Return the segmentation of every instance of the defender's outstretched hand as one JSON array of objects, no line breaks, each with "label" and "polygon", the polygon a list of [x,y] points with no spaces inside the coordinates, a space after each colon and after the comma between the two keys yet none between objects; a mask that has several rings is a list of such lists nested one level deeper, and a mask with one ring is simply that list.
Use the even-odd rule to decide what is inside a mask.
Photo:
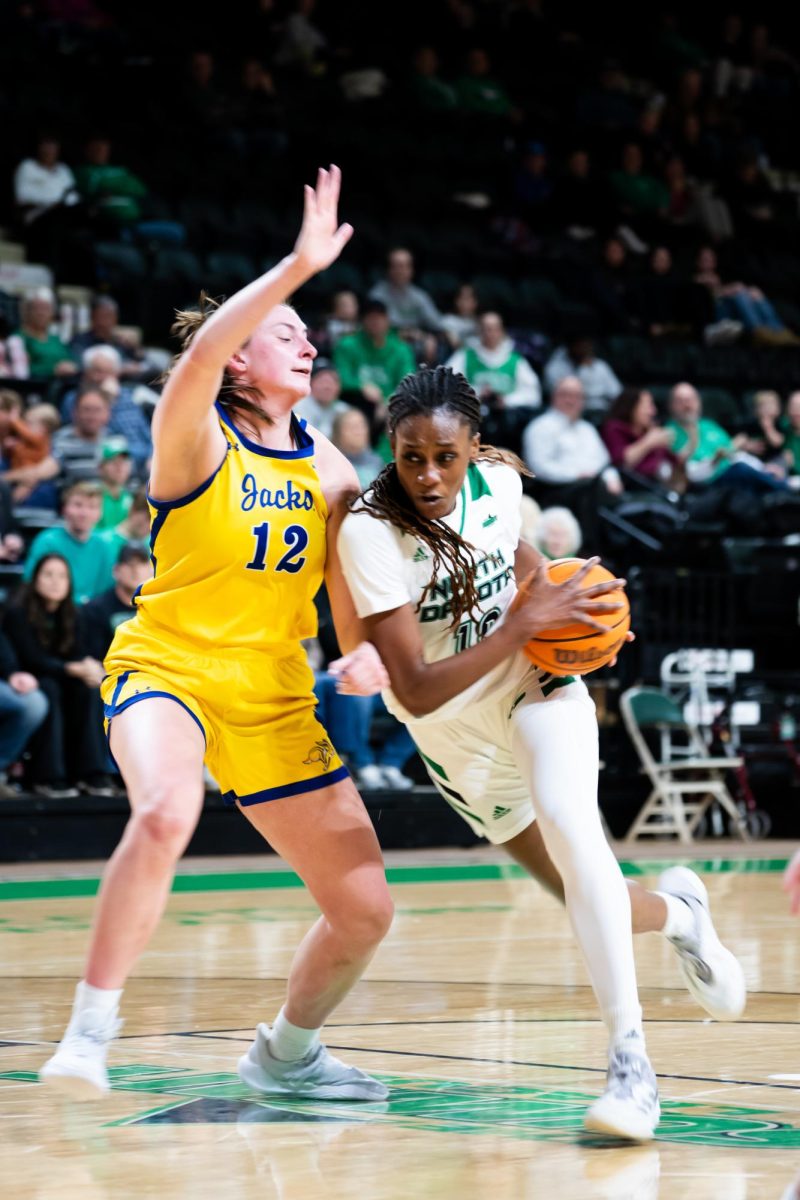
[{"label": "defender's outstretched hand", "polygon": [[338,205],[341,183],[341,172],[337,166],[332,165],[328,170],[319,168],[316,186],[306,185],[304,189],[305,196],[303,222],[294,249],[299,263],[309,276],[323,270],[336,260],[354,232],[351,224],[338,225]]}]

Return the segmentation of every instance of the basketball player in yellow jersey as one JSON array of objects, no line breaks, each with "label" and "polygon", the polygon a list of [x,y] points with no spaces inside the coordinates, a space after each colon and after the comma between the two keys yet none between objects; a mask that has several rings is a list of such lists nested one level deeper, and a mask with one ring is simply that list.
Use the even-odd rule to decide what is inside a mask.
[{"label": "basketball player in yellow jersey", "polygon": [[360,976],[392,921],[392,907],[377,839],[357,791],[314,714],[313,678],[300,642],[315,632],[313,596],[325,577],[344,658],[338,663],[342,689],[369,695],[387,682],[377,651],[361,639],[361,629],[336,559],[335,538],[348,499],[360,490],[354,470],[326,438],[296,420],[291,407],[308,392],[314,351],[299,315],[284,302],[309,278],[335,261],[353,230],[338,223],[339,171],[334,166],[306,188],[303,224],[293,253],[215,310],[181,315],[177,327],[185,343],[155,412],[150,496],[155,577],[139,592],[136,617],[119,629],[107,659],[103,690],[110,745],[125,781],[133,814],[103,877],[85,972],[63,1041],[39,1074],[43,1082],[76,1097],[95,1097],[109,1090],[106,1057],[125,981],[159,921],[176,867],[198,821],[204,794],[204,759],[226,795],[305,881],[322,914],[297,951],[290,973],[286,1002],[271,1029],[263,1023],[238,1068],[242,1079],[257,1092],[377,1101],[387,1094],[383,1084],[333,1058],[319,1041],[320,1026]]}]

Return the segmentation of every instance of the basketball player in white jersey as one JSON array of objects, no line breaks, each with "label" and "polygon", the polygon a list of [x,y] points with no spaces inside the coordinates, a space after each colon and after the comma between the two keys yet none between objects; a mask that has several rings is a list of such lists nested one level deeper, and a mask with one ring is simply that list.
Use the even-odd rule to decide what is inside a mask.
[{"label": "basketball player in white jersey", "polygon": [[555,677],[534,667],[520,651],[531,635],[530,614],[510,610],[519,579],[536,569],[531,596],[542,630],[577,620],[602,629],[593,617],[618,607],[603,596],[620,582],[581,589],[585,568],[564,585],[550,585],[537,552],[519,540],[522,463],[507,452],[479,445],[480,401],[462,376],[439,366],[406,377],[389,403],[389,430],[395,457],[342,523],[337,545],[357,610],[389,673],[388,707],[409,728],[436,788],[477,833],[507,847],[512,856],[565,901],[610,1036],[607,1088],[586,1114],[587,1128],[637,1140],[652,1138],[660,1113],[655,1076],[646,1054],[631,942],[631,917],[636,930],[662,929],[677,948],[689,989],[712,1015],[731,1019],[744,1010],[745,990],[741,967],[714,934],[702,881],[680,867],[661,877],[661,893],[651,894],[636,885],[629,891],[603,832],[597,804],[598,738],[594,707],[582,679]]}]

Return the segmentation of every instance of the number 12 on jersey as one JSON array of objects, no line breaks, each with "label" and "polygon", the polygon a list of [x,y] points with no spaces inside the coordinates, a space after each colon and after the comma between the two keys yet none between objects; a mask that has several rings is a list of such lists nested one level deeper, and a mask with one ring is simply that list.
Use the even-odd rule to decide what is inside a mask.
[{"label": "number 12 on jersey", "polygon": [[[280,559],[275,568],[276,572],[284,571],[295,574],[302,568],[306,560],[302,555],[308,544],[309,538],[307,530],[301,525],[289,525],[283,532],[283,540],[288,549]],[[264,522],[251,529],[256,542],[252,560],[246,564],[246,570],[265,571],[270,532],[269,522]]]}]

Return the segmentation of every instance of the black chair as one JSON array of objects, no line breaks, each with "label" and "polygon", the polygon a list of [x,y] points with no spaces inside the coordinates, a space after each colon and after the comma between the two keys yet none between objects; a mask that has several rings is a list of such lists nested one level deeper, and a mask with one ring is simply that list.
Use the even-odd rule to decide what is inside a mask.
[{"label": "black chair", "polygon": [[100,242],[95,245],[95,266],[98,282],[107,284],[112,291],[118,290],[120,286],[125,286],[144,279],[149,271],[146,257],[139,248],[131,244],[111,242]]},{"label": "black chair", "polygon": [[153,280],[158,283],[189,283],[199,290],[204,281],[204,271],[201,261],[195,253],[188,249],[163,246],[159,248],[154,259]]},{"label": "black chair", "polygon": [[259,273],[255,263],[249,256],[240,253],[220,250],[209,254],[206,261],[206,267],[208,286],[215,292],[230,294],[238,290],[256,278]]}]

